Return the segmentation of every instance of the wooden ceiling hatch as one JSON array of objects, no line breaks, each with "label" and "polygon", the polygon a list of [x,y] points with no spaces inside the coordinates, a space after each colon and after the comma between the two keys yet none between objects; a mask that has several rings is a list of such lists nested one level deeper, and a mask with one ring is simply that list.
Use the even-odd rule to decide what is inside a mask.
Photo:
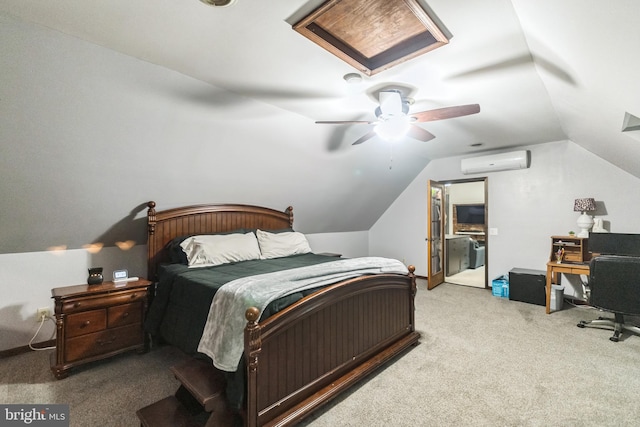
[{"label": "wooden ceiling hatch", "polygon": [[417,0],[327,0],[312,12],[293,25],[293,29],[365,74],[370,76],[442,46],[450,41]]}]

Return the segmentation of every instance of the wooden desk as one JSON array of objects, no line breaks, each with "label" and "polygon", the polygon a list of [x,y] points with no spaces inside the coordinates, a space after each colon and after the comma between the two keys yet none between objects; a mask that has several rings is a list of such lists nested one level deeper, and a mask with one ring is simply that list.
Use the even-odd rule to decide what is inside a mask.
[{"label": "wooden desk", "polygon": [[550,261],[547,263],[546,286],[546,313],[550,315],[551,286],[558,282],[558,274],[563,274],[590,275],[590,268],[588,263],[583,264],[559,263],[555,261]]}]

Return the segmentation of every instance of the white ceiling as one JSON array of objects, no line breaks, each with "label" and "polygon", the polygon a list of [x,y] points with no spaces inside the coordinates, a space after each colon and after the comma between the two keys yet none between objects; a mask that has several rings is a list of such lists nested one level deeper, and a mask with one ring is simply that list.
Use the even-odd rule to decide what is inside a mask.
[{"label": "white ceiling", "polygon": [[[349,87],[341,77],[354,69],[292,30],[288,21],[321,1],[293,0],[239,0],[231,7],[210,7],[196,0],[59,0],[51,3],[38,0],[2,0],[2,11],[26,21],[34,22],[184,74],[243,95],[263,101],[314,120],[372,118],[375,105],[365,90],[388,83],[401,83],[415,88],[413,111],[467,103],[480,103],[482,110],[480,115],[421,125],[436,135],[424,154],[431,159],[469,152],[471,143],[484,143],[483,150],[559,140],[567,138],[639,177],[640,162],[628,152],[639,154],[638,141],[620,132],[625,111],[640,116],[637,76],[640,69],[640,26],[636,24],[640,4],[633,0],[610,2],[574,0],[509,0],[466,1],[432,0],[427,3],[453,37],[448,45],[365,80],[360,88]],[[357,136],[367,130],[362,126],[352,132]],[[335,133],[323,128],[329,139]]]},{"label": "white ceiling", "polygon": [[[356,70],[294,31],[290,23],[321,0],[239,0],[231,7],[211,7],[197,0],[1,0],[0,14],[15,20],[46,27],[208,83],[211,90],[203,91],[202,86],[156,87],[151,85],[144,90],[166,91],[157,95],[184,103],[222,107],[242,118],[256,109],[255,101],[285,111],[322,140],[322,152],[341,152],[341,158],[325,159],[345,171],[355,169],[355,159],[380,166],[382,152],[375,139],[354,148],[349,144],[370,130],[368,125],[337,126],[312,124],[316,120],[373,119],[376,104],[368,92],[386,85],[400,84],[412,88],[411,96],[416,100],[411,111],[474,103],[482,106],[479,114],[420,125],[437,136],[430,142],[404,141],[395,155],[412,159],[397,180],[365,188],[343,181],[342,198],[333,200],[334,207],[358,193],[362,201],[362,222],[327,225],[325,231],[366,230],[430,159],[568,139],[640,178],[640,136],[621,132],[625,112],[640,116],[639,78],[640,74],[640,1],[622,0],[607,3],[593,0],[483,0],[429,0],[429,7],[452,36],[449,44],[364,80],[360,85],[348,85],[341,76]],[[304,146],[300,154],[313,179],[313,158],[326,170],[322,154]],[[320,193],[339,184],[328,179],[327,188],[316,189]]]}]

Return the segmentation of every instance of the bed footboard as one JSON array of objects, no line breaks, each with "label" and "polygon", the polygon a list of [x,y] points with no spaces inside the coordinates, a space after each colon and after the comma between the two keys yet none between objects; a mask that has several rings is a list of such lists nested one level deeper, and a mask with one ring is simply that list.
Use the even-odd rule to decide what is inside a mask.
[{"label": "bed footboard", "polygon": [[330,400],[418,341],[419,336],[414,327],[414,299],[416,291],[414,268],[410,266],[410,275],[379,275],[359,277],[324,288],[262,322],[258,322],[258,309],[250,308],[246,314],[248,323],[245,329],[245,353],[247,369],[247,397],[246,422],[249,427],[268,425],[291,425],[301,420],[312,411]]}]

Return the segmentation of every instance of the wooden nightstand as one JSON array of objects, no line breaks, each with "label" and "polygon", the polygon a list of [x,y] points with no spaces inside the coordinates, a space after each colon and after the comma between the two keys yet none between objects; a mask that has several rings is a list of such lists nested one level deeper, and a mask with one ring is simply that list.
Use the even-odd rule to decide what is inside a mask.
[{"label": "wooden nightstand", "polygon": [[57,379],[65,378],[72,367],[113,356],[126,351],[135,350],[141,353],[147,351],[147,345],[142,327],[148,304],[150,281],[142,280],[128,282],[123,286],[116,287],[113,282],[105,282],[99,285],[80,285],[56,288],[52,289],[52,297],[55,301],[56,331],[56,352],[52,355],[51,368]]}]

